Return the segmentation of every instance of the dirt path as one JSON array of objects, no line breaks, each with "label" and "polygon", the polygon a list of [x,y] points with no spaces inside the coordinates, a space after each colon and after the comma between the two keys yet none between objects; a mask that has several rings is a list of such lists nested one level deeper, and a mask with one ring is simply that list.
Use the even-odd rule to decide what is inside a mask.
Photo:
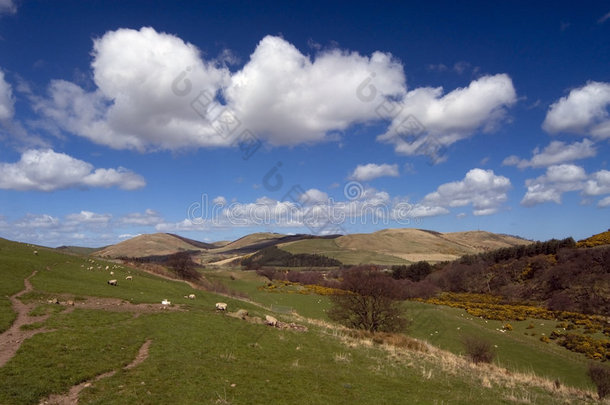
[{"label": "dirt path", "polygon": [[[78,404],[80,392],[84,389],[91,386],[92,384],[105,378],[112,377],[118,372],[114,370],[98,375],[92,379],[71,387],[68,393],[61,395],[54,394],[47,398],[40,401],[40,405],[74,405]],[[137,366],[146,360],[149,354],[149,348],[152,342],[150,339],[141,346],[138,353],[133,361],[122,369],[127,370],[131,369]]]},{"label": "dirt path", "polygon": [[22,330],[21,327],[36,322],[44,321],[50,315],[36,316],[31,316],[27,314],[38,304],[35,303],[25,304],[18,299],[20,296],[33,290],[30,280],[38,271],[34,271],[29,277],[24,280],[25,289],[9,298],[15,311],[18,315],[10,328],[0,335],[0,367],[4,366],[16,353],[23,341],[33,336],[38,333],[45,332],[45,329],[26,330]]}]

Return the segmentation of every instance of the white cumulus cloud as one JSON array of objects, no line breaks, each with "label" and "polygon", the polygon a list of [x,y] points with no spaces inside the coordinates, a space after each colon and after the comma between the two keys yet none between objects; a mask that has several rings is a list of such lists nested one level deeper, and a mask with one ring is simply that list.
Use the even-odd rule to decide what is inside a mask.
[{"label": "white cumulus cloud", "polygon": [[561,203],[562,195],[567,192],[576,191],[581,191],[581,194],[587,196],[596,196],[606,194],[610,194],[610,171],[602,170],[588,175],[582,167],[571,164],[549,166],[545,174],[534,179],[528,179],[525,183],[527,191],[520,204],[526,206],[531,206],[547,202]]},{"label": "white cumulus cloud", "polygon": [[393,143],[397,152],[408,155],[428,154],[430,148],[447,146],[471,136],[477,131],[489,132],[494,130],[506,116],[508,108],[516,102],[516,93],[510,77],[504,73],[491,76],[484,76],[471,82],[468,87],[455,89],[445,95],[442,87],[433,88],[429,87],[419,88],[409,91],[402,101],[390,109],[399,113],[390,112],[389,116],[394,119],[385,134],[378,136],[379,140]]},{"label": "white cumulus cloud", "polygon": [[14,163],[0,163],[0,189],[50,191],[69,188],[106,187],[117,187],[127,190],[132,190],[144,187],[146,183],[141,176],[122,167],[115,169],[95,169],[92,164],[75,158],[63,153],[58,153],[52,150],[28,150],[23,153],[20,160]]},{"label": "white cumulus cloud", "polygon": [[610,116],[608,112],[608,106],[610,106],[610,83],[600,82],[588,82],[585,86],[571,90],[569,94],[561,98],[550,106],[543,124],[543,129],[551,133],[567,132],[592,136],[601,139],[606,139],[610,137]]},{"label": "white cumulus cloud", "polygon": [[350,127],[382,120],[391,121],[389,129],[379,140],[394,142],[399,153],[422,154],[422,145],[411,146],[400,134],[405,114],[411,114],[421,121],[427,134],[445,146],[471,135],[477,131],[491,131],[499,124],[516,98],[511,79],[505,74],[481,77],[468,85],[445,94],[443,88],[421,88],[407,91],[403,65],[390,54],[377,51],[369,55],[338,49],[316,51],[313,55],[305,55],[282,37],[266,36],[260,41],[242,68],[234,73],[226,65],[226,52],[215,59],[205,59],[195,46],[175,36],[145,27],[139,30],[123,29],[108,32],[94,41],[92,68],[96,90],[88,91],[73,83],[61,80],[51,81],[46,97],[31,96],[35,110],[49,121],[61,129],[113,148],[147,151],[235,145],[238,138],[245,130],[272,145],[293,145],[333,140]]},{"label": "white cumulus cloud", "polygon": [[587,158],[595,156],[597,152],[592,141],[585,139],[581,142],[576,142],[569,144],[559,141],[553,141],[541,151],[538,148],[534,149],[531,160],[521,159],[516,156],[509,156],[503,161],[503,165],[514,165],[521,169],[529,167],[545,167]]},{"label": "white cumulus cloud", "polygon": [[329,132],[343,130],[354,124],[378,118],[375,112],[375,103],[363,102],[356,94],[357,89],[370,74],[375,74],[374,87],[380,102],[384,97],[405,95],[405,79],[402,65],[388,53],[375,52],[369,57],[353,52],[334,50],[321,52],[313,58],[303,54],[293,45],[280,37],[266,36],[260,42],[243,69],[233,75],[226,93],[229,103],[248,128],[276,145],[292,145],[304,142],[312,142],[324,140]]},{"label": "white cumulus cloud", "polygon": [[370,163],[365,165],[358,165],[351,175],[348,177],[352,180],[359,181],[368,181],[372,180],[376,178],[387,176],[395,177],[399,176],[398,164],[378,164]]},{"label": "white cumulus cloud", "polygon": [[469,171],[465,176],[463,180],[447,183],[440,185],[437,190],[425,196],[420,204],[432,212],[436,212],[443,213],[442,209],[472,205],[474,215],[489,215],[498,211],[503,203],[507,201],[507,193],[511,187],[511,183],[508,178],[500,175],[496,175],[492,170],[485,170],[476,168]]}]

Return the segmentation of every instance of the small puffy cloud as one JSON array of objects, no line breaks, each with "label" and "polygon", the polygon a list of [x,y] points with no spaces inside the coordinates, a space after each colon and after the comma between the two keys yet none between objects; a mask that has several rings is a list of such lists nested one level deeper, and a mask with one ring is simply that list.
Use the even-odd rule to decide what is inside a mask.
[{"label": "small puffy cloud", "polygon": [[357,181],[368,181],[372,180],[376,178],[387,176],[395,177],[399,176],[398,164],[379,164],[370,163],[365,165],[358,165],[351,175],[350,174],[349,179]]},{"label": "small puffy cloud", "polygon": [[473,205],[473,215],[489,215],[495,213],[507,199],[507,192],[511,187],[511,183],[509,179],[503,176],[497,175],[491,170],[485,170],[476,168],[469,171],[461,181],[446,183],[439,186],[436,191],[426,195],[420,204],[431,209],[435,206],[437,211],[441,212],[439,208],[457,207]]},{"label": "small puffy cloud", "polygon": [[78,226],[107,227],[112,219],[112,214],[98,214],[93,212],[87,211],[82,211],[79,213],[77,213],[66,215],[63,225],[68,227]]},{"label": "small puffy cloud", "polygon": [[14,115],[14,99],[11,85],[6,82],[4,72],[0,70],[0,121],[6,121],[12,119]]},{"label": "small puffy cloud", "polygon": [[147,182],[139,175],[121,167],[114,169],[95,169],[91,164],[62,153],[58,153],[50,150],[28,150],[23,153],[20,160],[15,163],[0,163],[0,189],[7,189],[24,191],[28,190],[49,191],[68,188],[109,187],[117,187],[127,190],[133,190],[144,187]]},{"label": "small puffy cloud", "polygon": [[11,224],[17,228],[26,229],[48,229],[57,228],[60,226],[60,222],[59,218],[50,215],[44,214],[37,215],[29,214]]},{"label": "small puffy cloud", "polygon": [[521,159],[516,156],[510,156],[503,160],[503,165],[512,166],[516,166],[521,169],[529,167],[545,167],[587,158],[595,156],[597,152],[593,143],[589,139],[585,139],[581,142],[576,142],[569,144],[559,141],[553,141],[541,151],[537,147],[533,152],[533,157],[529,160]]},{"label": "small puffy cloud", "polygon": [[17,7],[14,0],[0,0],[0,15],[3,14],[12,14],[16,13],[17,9]]},{"label": "small puffy cloud", "polygon": [[548,167],[545,174],[534,179],[528,179],[525,183],[527,191],[520,204],[526,206],[531,206],[546,202],[554,202],[560,205],[562,194],[569,191],[581,190],[584,186],[587,176],[583,168],[572,164],[563,164]]},{"label": "small puffy cloud", "polygon": [[320,190],[312,188],[308,190],[300,196],[300,201],[304,204],[310,204],[323,203],[329,200],[328,194]]},{"label": "small puffy cloud", "polygon": [[607,196],[599,201],[597,205],[599,206],[597,207],[603,208],[610,207],[610,196]]},{"label": "small puffy cloud", "polygon": [[227,204],[227,199],[223,196],[216,196],[212,201],[212,202],[214,205],[223,206]]},{"label": "small puffy cloud", "polygon": [[606,139],[610,137],[610,116],[608,112],[608,106],[610,106],[610,83],[600,82],[588,82],[585,86],[571,90],[569,94],[561,98],[550,106],[542,126],[547,131],[551,133],[567,132],[592,136],[601,139]]},{"label": "small puffy cloud", "polygon": [[154,226],[164,221],[161,214],[154,210],[150,209],[146,209],[144,213],[139,213],[139,212],[127,214],[119,219],[119,224],[124,225],[151,226]]},{"label": "small puffy cloud", "polygon": [[610,194],[610,171],[606,170],[602,170],[592,174],[585,184],[583,191],[583,194],[590,196],[596,196],[606,194]]},{"label": "small puffy cloud", "polygon": [[491,76],[484,76],[471,82],[468,87],[455,89],[445,95],[442,87],[433,88],[429,87],[418,88],[408,92],[404,99],[388,110],[401,112],[399,114],[389,113],[392,122],[385,134],[379,136],[378,140],[394,143],[397,152],[408,155],[427,154],[430,144],[434,143],[440,146],[447,146],[471,136],[477,131],[492,132],[506,116],[507,108],[516,103],[516,93],[510,77],[504,73]]}]

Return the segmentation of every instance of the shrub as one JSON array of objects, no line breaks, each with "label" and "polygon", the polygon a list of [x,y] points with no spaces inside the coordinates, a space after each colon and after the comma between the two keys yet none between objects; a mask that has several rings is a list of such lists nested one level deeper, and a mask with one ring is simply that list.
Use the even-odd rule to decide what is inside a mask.
[{"label": "shrub", "polygon": [[549,338],[549,337],[543,335],[543,336],[540,337],[540,341],[544,342],[545,343],[549,343],[552,341]]},{"label": "shrub", "polygon": [[481,363],[491,363],[495,355],[494,351],[492,347],[491,343],[478,337],[472,336],[467,336],[463,338],[463,343],[466,351],[466,355],[470,360],[476,364]]},{"label": "shrub", "polygon": [[345,271],[343,279],[339,286],[343,293],[331,296],[332,306],[328,312],[328,316],[334,321],[338,321],[349,327],[366,330],[370,332],[398,332],[404,330],[408,324],[404,312],[404,308],[399,300],[400,292],[393,279],[370,267],[362,266]]},{"label": "shrub", "polygon": [[597,392],[600,399],[604,398],[610,394],[610,368],[596,363],[591,363],[588,368],[588,374],[591,379],[597,387]]}]

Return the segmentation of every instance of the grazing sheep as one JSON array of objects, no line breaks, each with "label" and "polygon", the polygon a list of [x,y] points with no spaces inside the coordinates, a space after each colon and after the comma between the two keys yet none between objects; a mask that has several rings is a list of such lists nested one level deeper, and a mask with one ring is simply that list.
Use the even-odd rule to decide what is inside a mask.
[{"label": "grazing sheep", "polygon": [[118,281],[115,279],[111,279],[113,280],[108,280],[107,283],[108,284],[112,286],[116,286],[118,285]]},{"label": "grazing sheep", "polygon": [[132,276],[130,274],[128,277],[127,275],[125,279],[128,280],[132,280]]},{"label": "grazing sheep", "polygon": [[188,297],[190,299],[194,299],[196,298],[195,294],[189,294]]},{"label": "grazing sheep", "polygon": [[265,318],[265,323],[270,326],[277,326],[277,319],[269,315],[266,315]]},{"label": "grazing sheep", "polygon": [[33,253],[34,255],[38,255],[38,251],[36,250],[34,250]]},{"label": "grazing sheep", "polygon": [[225,303],[219,302],[215,304],[215,306],[216,310],[225,311],[226,311],[227,307],[227,304]]},{"label": "grazing sheep", "polygon": [[109,266],[107,266],[106,265],[105,270],[109,270]]},{"label": "grazing sheep", "polygon": [[165,299],[161,302],[162,304],[162,305],[166,306],[171,305],[171,302],[169,300]]}]

